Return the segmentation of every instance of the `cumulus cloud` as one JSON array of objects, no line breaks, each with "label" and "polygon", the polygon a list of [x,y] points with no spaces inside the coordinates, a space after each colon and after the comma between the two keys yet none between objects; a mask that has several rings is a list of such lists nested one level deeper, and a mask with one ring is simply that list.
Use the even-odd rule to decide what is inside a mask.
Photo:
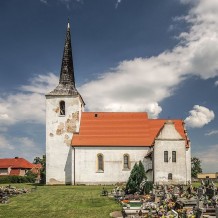
[{"label": "cumulus cloud", "polygon": [[216,135],[218,135],[218,130],[214,130],[210,131],[204,134],[207,136]]},{"label": "cumulus cloud", "polygon": [[218,86],[218,81],[215,81],[215,86]]},{"label": "cumulus cloud", "polygon": [[18,122],[23,122],[44,123],[45,109],[45,94],[52,90],[58,83],[58,78],[54,74],[50,73],[46,75],[39,75],[34,78],[32,78],[29,85],[25,85],[21,87],[19,92],[15,94],[9,94],[6,96],[0,96],[0,124],[5,126],[14,124]]},{"label": "cumulus cloud", "polygon": [[[218,0],[213,0],[207,1],[203,0],[199,0],[190,10],[187,16],[181,17],[178,21],[182,19],[189,24],[190,28],[187,32],[182,32],[178,37],[180,41],[177,46],[171,50],[163,52],[157,56],[146,58],[136,58],[132,60],[125,60],[120,62],[116,67],[101,75],[96,79],[85,84],[78,88],[86,103],[86,110],[91,111],[147,111],[151,117],[157,117],[162,110],[160,103],[168,97],[174,94],[176,88],[181,82],[191,75],[195,75],[205,79],[212,78],[218,75],[218,62],[216,57],[218,57]],[[50,91],[58,84],[58,80],[56,76],[52,74],[46,75],[39,75],[32,79],[28,85],[23,85],[17,94],[9,94],[5,96],[0,96],[0,123],[11,124],[22,121],[44,123],[45,102],[44,93]],[[194,124],[199,127],[214,119],[201,111],[192,110],[199,116],[194,119],[193,114],[187,121],[192,126],[194,121],[201,119],[205,116],[204,122],[197,122],[200,124]],[[69,4],[72,0],[58,0]]]},{"label": "cumulus cloud", "polygon": [[170,51],[166,51],[156,56],[148,58],[136,58],[132,60],[126,60],[119,63],[117,67],[108,71],[95,80],[89,82],[80,87],[81,93],[86,101],[88,110],[93,111],[97,110],[110,111],[148,111],[151,117],[157,117],[162,110],[159,103],[174,93],[179,83],[188,77],[195,75],[203,79],[213,78],[218,75],[218,63],[217,59],[218,53],[218,0],[213,0],[207,1],[203,0],[195,1],[182,1],[188,3],[195,2],[187,15],[176,19],[177,21],[184,20],[190,27],[187,32],[182,32],[178,37],[179,41],[178,45]]},{"label": "cumulus cloud", "polygon": [[205,107],[197,105],[196,104],[193,108],[193,110],[189,111],[190,115],[185,120],[186,126],[189,127],[194,128],[198,128],[202,127],[212,121],[215,117],[214,112]]}]

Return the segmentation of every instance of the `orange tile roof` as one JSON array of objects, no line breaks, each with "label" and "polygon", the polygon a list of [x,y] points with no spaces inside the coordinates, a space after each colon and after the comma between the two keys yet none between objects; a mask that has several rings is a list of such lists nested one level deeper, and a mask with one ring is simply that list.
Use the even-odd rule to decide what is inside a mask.
[{"label": "orange tile roof", "polygon": [[10,167],[12,168],[27,169],[31,169],[35,167],[35,165],[27,161],[26,159],[22,158],[3,158],[5,159],[0,159],[0,168],[6,168]]},{"label": "orange tile roof", "polygon": [[[143,112],[83,112],[81,119],[80,130],[78,134],[74,134],[72,141],[72,146],[136,146],[151,146],[153,143],[155,138],[167,120],[161,119],[148,119],[147,113]],[[177,130],[184,139],[187,140],[187,138],[185,134],[182,120],[173,120],[174,123]]]}]

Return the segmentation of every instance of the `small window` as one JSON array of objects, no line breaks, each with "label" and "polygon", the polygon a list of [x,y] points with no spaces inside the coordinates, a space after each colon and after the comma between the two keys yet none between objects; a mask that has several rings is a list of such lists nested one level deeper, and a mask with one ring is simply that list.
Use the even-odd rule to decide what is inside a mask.
[{"label": "small window", "polygon": [[164,162],[168,162],[168,151],[164,151]]},{"label": "small window", "polygon": [[123,168],[125,169],[129,169],[130,168],[129,163],[129,155],[127,154],[126,153],[123,157]]},{"label": "small window", "polygon": [[60,115],[65,115],[65,102],[64,101],[60,101]]},{"label": "small window", "polygon": [[98,154],[97,156],[97,160],[98,164],[97,162],[98,166],[98,170],[99,172],[103,172],[104,170],[104,164],[103,155],[102,154]]},{"label": "small window", "polygon": [[95,117],[98,117],[98,114],[95,114]]},{"label": "small window", "polygon": [[172,162],[176,162],[176,151],[172,151]]},{"label": "small window", "polygon": [[172,180],[172,173],[169,173],[168,176],[168,180]]}]

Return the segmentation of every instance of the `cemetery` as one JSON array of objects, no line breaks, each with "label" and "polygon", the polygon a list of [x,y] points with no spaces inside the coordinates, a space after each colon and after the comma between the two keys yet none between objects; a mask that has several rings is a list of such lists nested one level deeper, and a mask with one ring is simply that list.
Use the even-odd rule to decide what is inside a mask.
[{"label": "cemetery", "polygon": [[[198,188],[192,186],[191,182],[187,186],[181,185],[153,185],[153,187],[150,191],[146,190],[141,190],[137,193],[131,194],[127,194],[125,189],[117,187],[109,194],[109,197],[113,198],[122,205],[122,217],[130,218],[159,217],[176,217],[183,218],[188,217],[192,218],[211,217],[218,217],[218,193],[216,185],[210,180],[206,180],[205,183],[202,179],[201,184]],[[143,187],[146,187],[146,181],[145,183]],[[117,216],[111,216],[114,217],[119,217]]]}]

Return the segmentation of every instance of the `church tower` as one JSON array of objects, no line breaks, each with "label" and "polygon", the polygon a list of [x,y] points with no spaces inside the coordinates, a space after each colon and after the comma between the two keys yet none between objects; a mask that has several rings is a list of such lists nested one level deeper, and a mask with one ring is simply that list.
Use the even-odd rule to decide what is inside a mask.
[{"label": "church tower", "polygon": [[75,83],[71,42],[70,25],[68,21],[65,43],[60,74],[59,84],[55,89],[46,95],[46,184],[72,184],[74,180],[73,176],[74,162],[72,152],[71,141],[74,133],[79,132],[81,113],[83,112],[85,103],[76,88]]}]

